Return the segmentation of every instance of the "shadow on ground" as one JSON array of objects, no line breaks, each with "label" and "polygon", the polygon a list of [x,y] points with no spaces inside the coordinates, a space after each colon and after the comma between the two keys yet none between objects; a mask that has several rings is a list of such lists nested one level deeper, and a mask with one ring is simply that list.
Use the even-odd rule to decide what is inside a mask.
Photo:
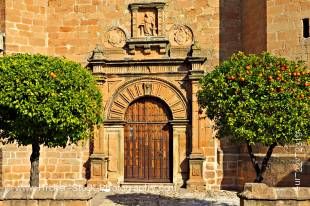
[{"label": "shadow on ground", "polygon": [[205,200],[189,198],[169,197],[164,196],[160,195],[150,194],[134,193],[130,193],[132,194],[118,194],[110,195],[106,196],[106,199],[108,199],[112,201],[116,204],[128,206],[234,206],[237,204],[231,204],[217,201],[209,200]]}]

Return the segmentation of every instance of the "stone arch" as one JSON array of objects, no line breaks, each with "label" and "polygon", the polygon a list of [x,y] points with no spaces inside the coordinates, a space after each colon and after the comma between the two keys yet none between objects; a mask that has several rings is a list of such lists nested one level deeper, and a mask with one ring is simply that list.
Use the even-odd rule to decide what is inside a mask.
[{"label": "stone arch", "polygon": [[175,86],[168,82],[164,80],[157,78],[138,78],[125,83],[117,90],[115,92],[107,106],[106,113],[106,120],[111,121],[120,121],[124,120],[125,113],[130,103],[139,98],[145,96],[153,96],[158,98],[164,101],[169,107],[172,113],[173,120],[187,120],[187,105],[185,97],[181,93]]}]

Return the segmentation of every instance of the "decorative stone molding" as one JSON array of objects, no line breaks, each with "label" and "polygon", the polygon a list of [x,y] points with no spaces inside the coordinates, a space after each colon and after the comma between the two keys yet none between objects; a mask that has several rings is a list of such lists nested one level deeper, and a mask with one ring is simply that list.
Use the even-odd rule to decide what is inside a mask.
[{"label": "decorative stone molding", "polygon": [[167,47],[169,43],[169,40],[165,38],[161,37],[148,37],[150,38],[142,39],[129,39],[127,42],[128,47],[129,51],[128,51],[130,55],[134,55],[136,51],[137,48],[142,48],[144,54],[150,54],[151,52],[151,48],[154,47],[159,47],[159,54],[166,54],[167,52]]},{"label": "decorative stone molding", "polygon": [[139,78],[131,81],[127,82],[116,91],[115,92],[110,102],[107,106],[106,112],[106,116],[108,121],[119,121],[124,119],[124,116],[128,106],[130,105],[130,103],[139,98],[145,96],[153,96],[159,98],[165,102],[170,108],[172,112],[173,119],[187,119],[187,109],[185,97],[181,93],[175,86],[168,82],[164,80],[157,78]]},{"label": "decorative stone molding", "polygon": [[143,53],[147,55],[150,54],[152,49],[159,51],[159,54],[165,55],[167,52],[167,47],[169,43],[168,39],[163,36],[165,36],[164,31],[164,22],[163,11],[165,4],[164,2],[153,2],[149,3],[133,3],[129,5],[130,10],[132,15],[131,18],[131,38],[127,41],[128,49],[128,53],[131,55],[135,55],[136,50],[142,48]]},{"label": "decorative stone molding", "polygon": [[152,2],[150,3],[133,3],[129,5],[130,11],[131,9],[132,19],[132,36],[130,37],[136,38],[150,36],[162,36],[164,35],[163,30],[164,32],[163,25],[163,9],[166,3],[162,2]]},{"label": "decorative stone molding", "polygon": [[124,47],[126,43],[126,38],[127,40],[126,33],[121,28],[117,27],[112,27],[107,31],[105,36],[106,38],[107,47],[114,48],[112,47],[120,48]]},{"label": "decorative stone molding", "polygon": [[91,53],[90,58],[89,56],[88,61],[95,60],[104,59],[104,53],[103,48],[99,45],[97,44],[93,51]]},{"label": "decorative stone molding", "polygon": [[179,57],[177,58],[183,57],[183,58],[191,55],[191,48],[193,44],[194,40],[194,36],[192,31],[191,28],[185,25],[173,25],[169,31],[168,34],[169,39],[170,43],[170,56],[173,57]]},{"label": "decorative stone molding", "polygon": [[185,47],[190,47],[193,43],[194,38],[192,30],[187,26],[185,25],[174,25],[170,31],[169,34],[169,39],[171,43],[172,46]]}]

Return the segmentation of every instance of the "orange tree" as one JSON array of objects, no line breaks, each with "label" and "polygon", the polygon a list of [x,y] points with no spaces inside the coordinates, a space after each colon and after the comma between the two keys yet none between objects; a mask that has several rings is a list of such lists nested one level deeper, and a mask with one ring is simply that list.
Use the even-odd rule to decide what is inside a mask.
[{"label": "orange tree", "polygon": [[31,166],[30,175],[30,186],[39,186],[39,167],[40,145],[51,147],[59,146],[64,147],[69,143],[75,143],[89,135],[93,125],[102,121],[101,109],[101,96],[96,86],[96,82],[90,72],[78,64],[63,58],[50,57],[41,55],[19,54],[5,56],[0,58],[0,136],[5,143],[15,142],[21,145],[32,145],[32,153],[30,157]]},{"label": "orange tree", "polygon": [[[248,152],[256,173],[256,177],[255,182],[261,182],[269,160],[275,146],[295,143],[310,140],[310,74],[307,70],[306,66],[301,62],[295,62],[266,53],[258,55],[246,55],[241,52],[239,52],[207,74],[201,80],[201,89],[198,93],[198,99],[201,107],[206,108],[207,115],[210,119],[214,120],[219,137],[226,137],[231,136],[233,141],[247,144]],[[263,159],[260,163],[252,151],[252,145],[260,143],[268,147],[268,151]]]}]

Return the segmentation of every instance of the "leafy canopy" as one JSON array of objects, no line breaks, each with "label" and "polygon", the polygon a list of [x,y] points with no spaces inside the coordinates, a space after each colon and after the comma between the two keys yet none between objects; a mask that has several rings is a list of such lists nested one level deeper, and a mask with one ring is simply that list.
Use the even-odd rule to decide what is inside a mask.
[{"label": "leafy canopy", "polygon": [[65,146],[68,142],[75,143],[88,135],[93,124],[98,123],[102,120],[101,109],[101,96],[96,86],[96,83],[90,72],[85,69],[81,65],[62,58],[50,57],[41,55],[19,54],[5,56],[0,58],[0,136],[5,136],[8,142],[16,141],[22,145],[27,145],[35,142],[49,146]]},{"label": "leafy canopy", "polygon": [[202,107],[206,108],[207,114],[210,119],[214,120],[220,136],[231,135],[234,141],[239,142],[247,141],[252,144],[257,143],[261,143],[265,145],[270,145],[274,143],[282,145],[308,140],[310,139],[310,73],[306,70],[306,66],[301,62],[295,62],[266,53],[259,55],[246,55],[241,52],[239,52],[207,74],[200,81],[202,87],[198,94],[198,100]]}]

